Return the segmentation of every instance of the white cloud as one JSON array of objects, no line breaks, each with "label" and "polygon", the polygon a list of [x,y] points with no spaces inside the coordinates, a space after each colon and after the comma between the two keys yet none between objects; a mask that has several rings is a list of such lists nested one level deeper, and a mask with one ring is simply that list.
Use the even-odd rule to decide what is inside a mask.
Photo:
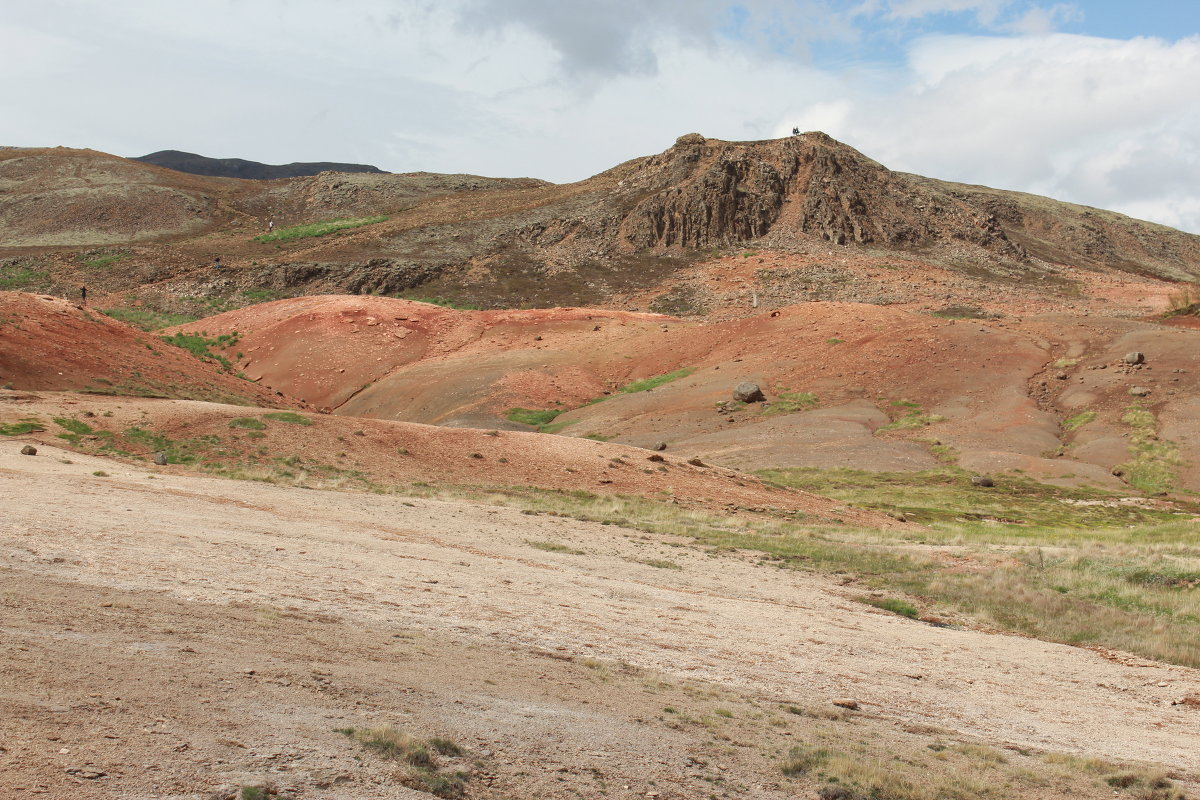
[{"label": "white cloud", "polygon": [[910,53],[911,74],[883,96],[860,96],[830,134],[846,140],[893,168],[949,179],[1029,191],[1114,210],[1163,208],[1162,221],[1200,232],[1200,216],[1190,216],[1184,197],[1195,196],[1200,149],[1200,36],[1170,44],[1153,38],[1118,41],[1063,35],[1037,37],[930,37],[916,42]]},{"label": "white cloud", "polygon": [[[276,163],[316,159],[372,163],[393,170],[491,173],[575,181],[635,156],[658,152],[684,132],[738,140],[786,135],[792,128],[821,129],[893,168],[1113,208],[1200,232],[1200,36],[1169,44],[1153,38],[1121,41],[1066,35],[927,36],[907,43],[895,63],[848,60],[833,67],[796,57],[812,42],[872,42],[867,24],[906,14],[904,19],[931,20],[943,12],[970,13],[1000,31],[1017,24],[1039,30],[1060,21],[1073,7],[1001,0],[747,0],[735,12],[726,0],[607,0],[589,6],[552,0],[345,0],[332,15],[325,0],[39,0],[9,8],[0,20],[0,43],[23,48],[21,59],[10,59],[0,144],[65,144],[135,156],[167,147]],[[905,42],[900,16],[886,43]]]}]

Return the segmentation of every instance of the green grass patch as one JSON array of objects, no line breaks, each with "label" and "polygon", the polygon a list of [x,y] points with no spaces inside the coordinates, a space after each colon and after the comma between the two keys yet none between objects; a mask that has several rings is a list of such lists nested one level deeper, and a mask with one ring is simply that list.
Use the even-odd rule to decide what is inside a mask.
[{"label": "green grass patch", "polygon": [[562,553],[577,555],[586,555],[586,551],[574,548],[557,542],[543,541],[526,540],[526,544],[537,549],[545,552]]},{"label": "green grass patch", "polygon": [[867,597],[862,599],[862,602],[877,608],[891,612],[901,616],[913,619],[917,619],[919,615],[918,609],[914,606],[906,601],[895,598],[887,597]]},{"label": "green grass patch", "polygon": [[508,409],[504,417],[511,421],[536,427],[541,427],[549,424],[564,411],[551,409],[543,410],[535,410],[516,407]]},{"label": "green grass patch", "polygon": [[1157,437],[1157,420],[1151,410],[1137,402],[1127,408],[1120,420],[1130,427],[1130,460],[1120,465],[1120,469],[1131,486],[1148,493],[1159,493],[1169,491],[1177,481],[1177,471],[1184,464],[1176,443]]},{"label": "green grass patch", "polygon": [[619,392],[627,394],[647,391],[687,376],[694,372],[694,368],[687,367],[661,375],[632,382],[620,388]]},{"label": "green grass patch", "polygon": [[77,259],[83,266],[93,269],[103,268],[127,258],[129,254],[121,253],[88,252],[78,255]]},{"label": "green grass patch", "polygon": [[305,426],[310,426],[313,424],[310,419],[298,413],[284,411],[282,412],[274,412],[263,414],[262,417],[266,419],[284,423]]},{"label": "green grass patch", "polygon": [[153,331],[165,328],[188,323],[197,320],[197,316],[140,308],[111,308],[101,311],[104,315],[146,331]]},{"label": "green grass patch", "polygon": [[776,391],[776,398],[771,401],[770,405],[762,410],[762,416],[767,417],[776,415],[793,413],[810,410],[819,405],[819,400],[816,394],[809,392],[794,392],[777,386]]},{"label": "green grass patch", "polygon": [[229,422],[229,427],[235,429],[247,429],[255,431],[260,431],[266,429],[267,425],[261,420],[251,417],[240,417],[234,419]]},{"label": "green grass patch", "polygon": [[360,218],[342,219],[320,222],[277,229],[270,233],[254,237],[254,241],[262,243],[282,242],[322,236],[345,230],[352,229],[383,222],[387,220],[388,216],[373,216]]},{"label": "green grass patch", "polygon": [[35,420],[27,419],[5,425],[0,425],[0,435],[11,436],[16,436],[27,435],[31,433],[45,431],[44,425]]},{"label": "green grass patch", "polygon": [[944,417],[934,414],[925,413],[916,402],[905,400],[900,400],[890,403],[892,408],[906,409],[905,413],[895,418],[887,425],[880,427],[876,432],[917,429],[939,422],[943,421]]},{"label": "green grass patch", "polygon": [[1069,417],[1063,420],[1062,427],[1064,431],[1073,431],[1095,420],[1097,416],[1097,412],[1090,410],[1085,410]]},{"label": "green grass patch", "polygon": [[49,272],[18,264],[0,265],[0,291],[25,290],[40,290],[48,287],[50,282]]},{"label": "green grass patch", "polygon": [[180,332],[170,336],[159,336],[162,341],[188,351],[200,360],[218,363],[226,371],[232,371],[232,363],[221,354],[212,352],[212,349],[225,349],[236,345],[239,339],[239,333],[225,334],[209,339],[204,331],[198,334],[188,334]]}]

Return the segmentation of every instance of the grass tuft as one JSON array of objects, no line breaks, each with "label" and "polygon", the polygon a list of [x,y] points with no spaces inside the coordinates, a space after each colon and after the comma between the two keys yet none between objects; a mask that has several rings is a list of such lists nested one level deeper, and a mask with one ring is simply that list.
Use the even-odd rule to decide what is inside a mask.
[{"label": "grass tuft", "polygon": [[278,229],[270,233],[254,237],[253,241],[263,243],[290,241],[327,235],[339,231],[356,228],[379,223],[387,220],[388,216],[373,216],[360,218],[334,220],[301,225]]},{"label": "grass tuft", "polygon": [[647,391],[687,376],[694,372],[694,368],[687,367],[661,375],[632,382],[620,388],[619,392],[627,394]]},{"label": "grass tuft", "polygon": [[297,412],[274,412],[263,414],[262,418],[288,424],[293,424],[303,426],[310,426],[313,424],[310,419],[298,413]]}]

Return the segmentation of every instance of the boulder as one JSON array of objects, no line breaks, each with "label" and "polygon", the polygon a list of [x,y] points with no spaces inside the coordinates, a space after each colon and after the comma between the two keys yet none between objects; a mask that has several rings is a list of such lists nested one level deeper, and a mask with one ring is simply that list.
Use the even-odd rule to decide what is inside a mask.
[{"label": "boulder", "polygon": [[160,451],[155,453],[153,457],[153,464],[161,466],[166,465],[168,462],[167,456],[165,452]]},{"label": "boulder", "polygon": [[759,385],[753,382],[742,382],[736,386],[733,392],[733,397],[735,401],[747,403],[762,402],[766,399]]},{"label": "boulder", "polygon": [[993,487],[994,483],[993,479],[985,475],[976,475],[971,477],[971,485],[979,487]]},{"label": "boulder", "polygon": [[1137,351],[1132,351],[1125,355],[1122,360],[1126,364],[1135,365],[1145,363],[1145,358],[1144,353]]},{"label": "boulder", "polygon": [[1151,392],[1150,388],[1139,386],[1134,386],[1127,391],[1131,396],[1140,397],[1148,396]]},{"label": "boulder", "polygon": [[667,444],[663,441],[658,441],[652,445],[651,449],[655,451],[662,451],[667,449]]},{"label": "boulder", "polygon": [[23,455],[27,455],[31,456],[37,454],[37,448],[31,445],[24,445],[21,449],[20,453]]}]

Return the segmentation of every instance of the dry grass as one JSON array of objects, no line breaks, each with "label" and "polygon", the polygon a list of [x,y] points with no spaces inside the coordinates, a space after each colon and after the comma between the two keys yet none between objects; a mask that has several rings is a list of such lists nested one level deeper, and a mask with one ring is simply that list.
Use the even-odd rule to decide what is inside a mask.
[{"label": "dry grass", "polygon": [[412,788],[446,798],[458,798],[463,797],[470,774],[466,771],[445,772],[441,771],[440,757],[458,758],[464,755],[462,748],[449,739],[436,737],[427,741],[413,737],[406,732],[391,726],[384,726],[369,729],[345,728],[337,730],[383,758],[400,762],[406,765],[406,769],[400,776],[401,782]]},{"label": "dry grass", "polygon": [[[918,608],[935,619],[947,616],[1062,643],[1103,646],[1173,663],[1200,667],[1200,530],[1188,509],[1170,510],[1125,503],[1105,493],[1063,489],[1024,481],[983,494],[976,490],[969,497],[971,503],[987,503],[985,513],[957,516],[970,480],[957,476],[941,487],[927,475],[873,476],[856,473],[839,494],[852,501],[864,496],[872,507],[899,510],[920,517],[921,508],[931,508],[934,523],[923,529],[906,531],[865,530],[807,524],[777,515],[748,518],[690,509],[645,498],[528,489],[488,490],[442,487],[426,492],[444,497],[456,496],[541,513],[620,525],[662,535],[687,537],[712,554],[752,551],[776,567],[856,576],[862,588],[891,592],[891,602],[905,614]],[[953,548],[954,560],[939,558],[938,546]],[[811,479],[829,480],[829,475],[801,471]]]}]

